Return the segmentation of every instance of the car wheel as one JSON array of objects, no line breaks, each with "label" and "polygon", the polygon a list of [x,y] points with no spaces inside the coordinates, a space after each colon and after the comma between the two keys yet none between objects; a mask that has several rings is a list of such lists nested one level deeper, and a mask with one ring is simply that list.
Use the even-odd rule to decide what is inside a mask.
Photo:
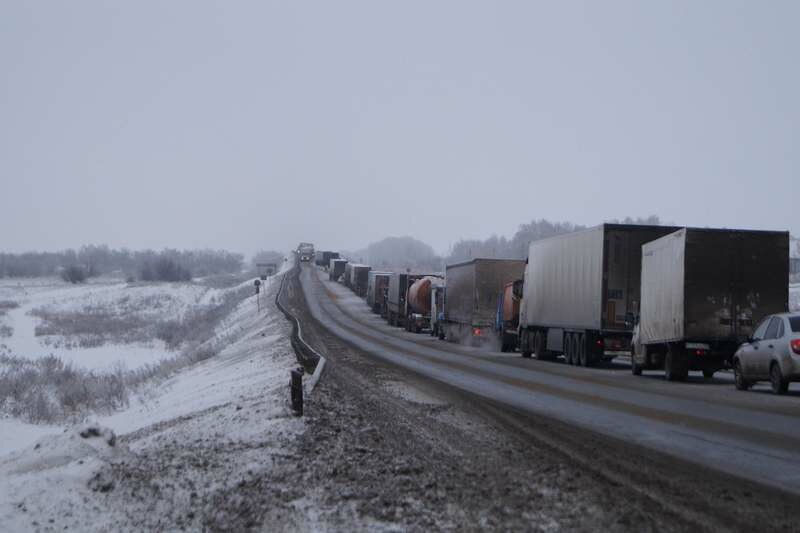
[{"label": "car wheel", "polygon": [[749,389],[752,384],[744,377],[740,362],[738,360],[734,367],[735,386],[737,390],[745,391]]},{"label": "car wheel", "polygon": [[775,394],[782,395],[788,391],[788,387],[789,383],[783,376],[780,367],[777,363],[773,363],[770,370],[770,378],[772,390]]}]

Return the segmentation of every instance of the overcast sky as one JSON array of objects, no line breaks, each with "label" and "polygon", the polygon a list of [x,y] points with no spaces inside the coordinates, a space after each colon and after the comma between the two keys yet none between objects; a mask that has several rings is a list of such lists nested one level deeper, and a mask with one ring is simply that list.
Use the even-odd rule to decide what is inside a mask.
[{"label": "overcast sky", "polygon": [[1,250],[58,249],[92,243],[131,247],[224,248],[248,253],[261,248],[287,249],[304,239],[328,249],[354,249],[388,235],[412,235],[444,252],[458,238],[512,235],[518,225],[538,217],[592,225],[614,217],[655,215],[677,224],[788,230],[800,235],[800,30],[800,2],[758,1],[514,2],[347,2],[49,1],[0,1],[0,244]]}]

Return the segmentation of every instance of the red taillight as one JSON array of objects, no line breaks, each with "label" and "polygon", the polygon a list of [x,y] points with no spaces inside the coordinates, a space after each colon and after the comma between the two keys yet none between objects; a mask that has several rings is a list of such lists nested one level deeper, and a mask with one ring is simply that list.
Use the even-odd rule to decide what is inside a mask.
[{"label": "red taillight", "polygon": [[705,351],[701,349],[696,349],[695,351],[695,355],[697,356],[701,356],[705,355]]},{"label": "red taillight", "polygon": [[800,355],[800,339],[793,339],[790,344],[793,352],[796,354]]},{"label": "red taillight", "polygon": [[472,330],[473,336],[481,336],[481,332],[482,333],[480,328],[473,328],[473,332]]},{"label": "red taillight", "polygon": [[599,347],[603,347],[604,345],[604,341],[602,339],[598,339],[596,342],[596,345]]}]

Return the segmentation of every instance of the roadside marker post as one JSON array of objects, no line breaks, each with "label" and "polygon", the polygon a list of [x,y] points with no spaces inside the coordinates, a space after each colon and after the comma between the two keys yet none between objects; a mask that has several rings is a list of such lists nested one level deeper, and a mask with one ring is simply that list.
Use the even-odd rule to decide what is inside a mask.
[{"label": "roadside marker post", "polygon": [[290,372],[291,407],[292,411],[295,416],[303,416],[303,391],[302,378],[304,371],[302,367],[294,369]]},{"label": "roadside marker post", "polygon": [[260,314],[260,291],[261,281],[257,278],[254,282],[255,291],[257,298],[257,310]]}]

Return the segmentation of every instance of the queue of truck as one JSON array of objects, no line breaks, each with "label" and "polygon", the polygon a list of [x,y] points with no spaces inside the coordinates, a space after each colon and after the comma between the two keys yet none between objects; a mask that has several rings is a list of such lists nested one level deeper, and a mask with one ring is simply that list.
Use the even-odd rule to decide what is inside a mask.
[{"label": "queue of truck", "polygon": [[[324,251],[318,264],[328,272],[330,280],[341,281],[366,300],[372,311],[387,319],[388,324],[417,333],[427,332],[443,340],[508,352],[519,351],[522,356],[550,360],[563,356],[565,363],[587,367],[622,355],[630,357],[632,373],[640,376],[643,370],[663,369],[668,380],[685,380],[690,370],[700,370],[707,379],[720,369],[735,368],[747,346],[765,340],[755,335],[763,322],[789,310],[789,233],[783,232],[611,224],[530,242],[527,260],[478,258],[445,266],[443,273],[379,272]],[[779,330],[787,335],[787,353],[776,353],[766,371],[770,381],[777,365],[780,388],[790,381],[800,380],[800,333],[787,326]]]}]

